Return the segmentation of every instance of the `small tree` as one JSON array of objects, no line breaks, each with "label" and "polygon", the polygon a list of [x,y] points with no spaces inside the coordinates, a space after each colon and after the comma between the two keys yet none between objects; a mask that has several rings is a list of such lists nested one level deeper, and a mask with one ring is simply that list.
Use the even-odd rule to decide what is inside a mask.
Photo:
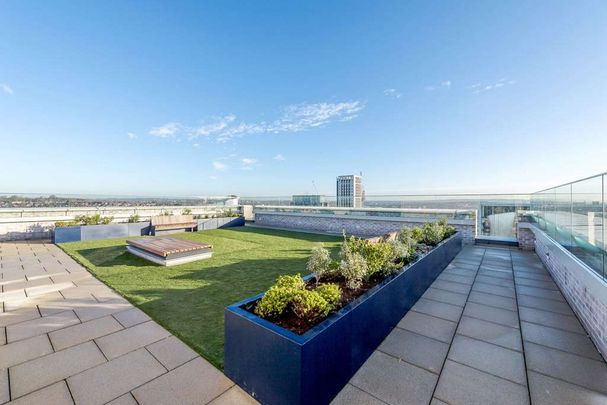
[{"label": "small tree", "polygon": [[328,274],[331,270],[331,265],[332,261],[330,256],[330,252],[325,248],[321,246],[317,246],[312,249],[312,253],[307,263],[307,270],[311,273],[315,273],[316,283],[323,277]]}]

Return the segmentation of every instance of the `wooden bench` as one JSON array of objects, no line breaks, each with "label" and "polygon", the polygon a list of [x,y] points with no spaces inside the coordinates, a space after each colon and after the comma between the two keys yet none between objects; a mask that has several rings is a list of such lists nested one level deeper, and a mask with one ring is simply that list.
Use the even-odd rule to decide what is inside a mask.
[{"label": "wooden bench", "polygon": [[199,243],[176,238],[164,237],[154,237],[150,238],[127,240],[127,250],[131,253],[154,263],[166,266],[176,265],[209,258],[212,256],[212,245]]},{"label": "wooden bench", "polygon": [[164,233],[168,233],[171,231],[186,231],[188,230],[193,231],[197,226],[197,221],[194,220],[193,215],[166,215],[162,216],[157,216],[151,217],[150,235],[156,235],[158,231]]}]

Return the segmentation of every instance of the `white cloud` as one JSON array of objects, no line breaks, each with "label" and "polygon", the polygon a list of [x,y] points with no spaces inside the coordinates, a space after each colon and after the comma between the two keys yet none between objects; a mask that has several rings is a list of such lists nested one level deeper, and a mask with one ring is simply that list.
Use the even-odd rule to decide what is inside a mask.
[{"label": "white cloud", "polygon": [[182,128],[181,124],[173,122],[161,126],[152,128],[149,132],[150,135],[162,138],[170,138],[175,137],[179,133]]},{"label": "white cloud", "polygon": [[388,88],[383,91],[383,94],[386,96],[396,98],[400,98],[402,95],[402,93],[401,93],[394,88]]},{"label": "white cloud", "polygon": [[137,137],[137,135],[131,132],[128,132],[127,135],[128,138],[131,139],[136,139]]},{"label": "white cloud", "polygon": [[194,128],[190,133],[190,138],[196,138],[200,136],[208,136],[214,134],[223,130],[229,126],[236,118],[236,116],[232,114],[223,117],[217,118],[212,119],[210,123],[205,124],[197,128]]},{"label": "white cloud", "polygon": [[282,154],[278,154],[274,156],[273,159],[279,161],[285,161],[286,159]]},{"label": "white cloud", "polygon": [[198,143],[194,143],[193,146],[195,148],[199,148],[200,145]]},{"label": "white cloud", "polygon": [[214,180],[218,179],[217,178],[217,176],[209,176],[209,179]]},{"label": "white cloud", "polygon": [[255,164],[256,162],[257,164],[257,159],[249,158],[242,158],[242,164],[246,166],[250,166]]},{"label": "white cloud", "polygon": [[467,87],[472,91],[473,94],[478,94],[498,89],[511,85],[515,84],[517,80],[510,80],[506,78],[502,78],[495,82],[489,83],[477,83]]},{"label": "white cloud", "polygon": [[452,87],[452,82],[449,80],[445,80],[437,84],[429,85],[424,88],[427,91],[444,90],[448,90]]},{"label": "white cloud", "polygon": [[218,161],[213,161],[212,164],[214,169],[219,171],[223,171],[227,169],[228,167],[228,165],[222,162]]},{"label": "white cloud", "polygon": [[9,85],[4,83],[0,83],[0,91],[1,91],[9,95],[14,95],[14,91],[13,90]]},{"label": "white cloud", "polygon": [[162,126],[153,128],[149,131],[150,135],[165,138],[177,137],[181,134],[187,134],[191,140],[201,137],[209,137],[219,142],[226,142],[234,138],[242,137],[246,135],[271,133],[275,134],[299,132],[323,126],[335,121],[340,122],[348,121],[357,117],[359,112],[365,108],[364,104],[359,101],[345,101],[347,102],[331,103],[326,102],[316,103],[304,103],[292,105],[283,108],[279,117],[271,121],[247,122],[238,122],[236,116],[232,114],[211,119],[203,125],[198,127],[187,127],[175,122],[168,123]]}]

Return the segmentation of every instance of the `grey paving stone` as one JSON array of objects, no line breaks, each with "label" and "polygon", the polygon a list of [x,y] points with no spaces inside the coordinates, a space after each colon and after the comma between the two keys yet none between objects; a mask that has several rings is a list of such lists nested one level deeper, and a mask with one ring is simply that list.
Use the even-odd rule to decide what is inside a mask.
[{"label": "grey paving stone", "polygon": [[361,405],[385,405],[385,403],[375,398],[369,394],[356,387],[352,386],[351,384],[347,384],[340,392],[331,403],[331,405],[350,405],[354,404]]},{"label": "grey paving stone", "polygon": [[72,399],[65,381],[61,381],[41,389],[16,399],[8,404],[13,405],[35,405],[39,404],[56,405],[72,405],[73,403]]},{"label": "grey paving stone", "polygon": [[11,394],[16,397],[24,395],[43,387],[59,381],[102,363],[106,361],[103,355],[93,342],[88,342],[46,356],[37,358],[15,366],[10,369],[11,385]]},{"label": "grey paving stone", "polygon": [[539,324],[580,334],[586,336],[587,334],[578,320],[575,316],[565,315],[533,308],[519,306],[519,313],[521,321],[524,321]]},{"label": "grey paving stone", "polygon": [[607,394],[607,365],[603,362],[549,348],[529,342],[524,342],[526,360],[528,369],[534,371],[562,380],[579,385],[592,390]]},{"label": "grey paving stone", "polygon": [[504,287],[509,287],[514,288],[514,282],[515,281],[506,279],[489,276],[483,274],[479,274],[476,278],[476,282],[481,282],[487,284],[499,286]]},{"label": "grey paving stone", "polygon": [[171,334],[153,321],[149,321],[99,338],[94,340],[109,360],[168,337]]},{"label": "grey paving stone", "polygon": [[10,399],[10,390],[9,385],[8,370],[3,368],[0,368],[0,403],[4,403],[9,401]]},{"label": "grey paving stone", "polygon": [[6,343],[6,332],[4,327],[0,327],[0,346],[5,345]]},{"label": "grey paving stone", "polygon": [[568,332],[553,328],[525,322],[521,322],[522,335],[524,340],[583,356],[602,361],[602,357],[594,345],[588,337],[576,333]]},{"label": "grey paving stone", "polygon": [[0,346],[0,369],[4,368],[8,368],[20,363],[48,354],[53,353],[53,349],[46,334]]},{"label": "grey paving stone", "polygon": [[126,328],[151,320],[149,316],[139,309],[137,308],[132,308],[125,311],[119,312],[114,314],[113,317],[117,320]]},{"label": "grey paving stone", "polygon": [[525,363],[522,353],[460,335],[456,335],[447,358],[496,376],[506,379],[519,384],[526,385],[526,380]]},{"label": "grey paving stone", "polygon": [[481,265],[481,269],[492,270],[498,272],[504,272],[510,274],[512,273],[512,267],[510,263],[501,263],[493,261],[483,261]]},{"label": "grey paving stone", "polygon": [[462,314],[475,318],[504,325],[515,328],[519,328],[519,320],[516,312],[500,308],[492,307],[472,302],[468,302]]},{"label": "grey paving stone", "polygon": [[131,393],[127,393],[107,403],[106,405],[138,405],[136,400],[134,398]]},{"label": "grey paving stone", "polygon": [[607,404],[607,395],[599,392],[589,390],[585,388],[530,371],[529,374],[529,384],[531,399],[534,405],[556,405],[587,404],[592,405]]},{"label": "grey paving stone", "polygon": [[234,384],[219,371],[203,359],[199,357],[133,390],[132,394],[140,404],[167,404],[171,403],[180,404],[193,404],[207,403],[229,389]]},{"label": "grey paving stone", "polygon": [[455,267],[450,267],[452,268],[447,267],[441,274],[451,274],[466,277],[475,277],[475,276],[477,272],[476,270],[472,270]]},{"label": "grey paving stone", "polygon": [[456,333],[477,339],[513,350],[522,351],[522,347],[521,334],[519,329],[501,325],[498,324],[464,316],[461,320]]},{"label": "grey paving stone", "polygon": [[521,295],[525,295],[535,297],[550,299],[557,301],[564,302],[564,298],[560,292],[561,291],[549,290],[544,289],[520,285],[516,289],[517,293]]},{"label": "grey paving stone", "polygon": [[550,275],[530,272],[520,271],[515,271],[514,274],[517,279],[521,278],[523,279],[527,279],[543,281],[552,281],[552,277]]},{"label": "grey paving stone", "polygon": [[461,283],[465,285],[470,285],[473,283],[474,279],[474,275],[468,276],[464,276],[447,273],[443,272],[437,279],[437,280],[441,280],[443,281]]},{"label": "grey paving stone", "polygon": [[516,300],[512,298],[504,297],[491,294],[484,293],[476,291],[472,291],[469,296],[468,301],[484,305],[501,308],[513,311],[517,310]]},{"label": "grey paving stone", "polygon": [[458,322],[459,319],[463,310],[463,307],[455,305],[445,303],[422,298],[420,298],[416,304],[412,308],[413,311],[419,312],[434,316],[440,318],[455,322]]},{"label": "grey paving stone", "polygon": [[104,404],[165,373],[166,369],[146,350],[142,348],[90,369],[71,377],[67,381],[74,399],[76,403],[95,405]]},{"label": "grey paving stone", "polygon": [[454,305],[464,306],[467,300],[467,294],[454,293],[449,291],[437,289],[430,287],[426,291],[422,297],[423,298],[431,299],[437,301],[443,302]]},{"label": "grey paving stone", "polygon": [[431,405],[450,405],[434,397],[433,398],[430,404]]},{"label": "grey paving stone", "polygon": [[7,326],[7,341],[12,342],[47,333],[51,331],[63,328],[80,323],[80,321],[73,311],[66,311],[57,314],[31,320]]},{"label": "grey paving stone", "polygon": [[403,319],[399,322],[398,327],[447,343],[450,343],[455,332],[457,324],[454,322],[449,321],[413,311],[409,311]]},{"label": "grey paving stone", "polygon": [[546,289],[550,290],[559,291],[558,286],[552,281],[544,281],[534,280],[522,278],[518,278],[516,281],[517,288],[519,286],[527,286]]},{"label": "grey paving stone", "polygon": [[376,351],[367,360],[351,380],[352,384],[369,393],[383,401],[392,404],[418,404],[430,402],[438,376],[430,372],[382,353]]},{"label": "grey paving stone", "polygon": [[72,326],[61,330],[50,332],[49,337],[56,351],[85,342],[123,329],[121,325],[115,319],[110,316],[108,316]]},{"label": "grey paving stone", "polygon": [[471,286],[459,283],[456,283],[448,281],[436,280],[432,285],[432,287],[442,289],[448,291],[465,294],[468,294],[469,290],[470,290]]},{"label": "grey paving stone", "polygon": [[438,341],[403,329],[395,328],[386,338],[379,347],[378,349],[384,352],[435,373],[439,373],[449,350],[449,345]]},{"label": "grey paving stone", "polygon": [[[243,390],[239,386],[234,385],[229,389],[209,403],[209,405],[258,405],[259,403],[250,396]],[[370,405],[374,405],[374,402],[364,402],[363,397],[357,398],[362,402],[356,402],[358,403]],[[348,384],[346,387],[356,388]]]},{"label": "grey paving stone", "polygon": [[169,370],[173,369],[199,356],[189,347],[174,336],[170,336],[146,347],[154,356],[158,360]]},{"label": "grey paving stone", "polygon": [[512,274],[508,272],[498,271],[496,271],[488,269],[481,267],[479,270],[479,275],[483,275],[508,280],[513,280],[514,278]]},{"label": "grey paving stone", "polygon": [[497,295],[509,298],[515,298],[515,289],[512,287],[506,287],[489,284],[477,280],[474,284],[472,290],[494,295]]},{"label": "grey paving stone", "polygon": [[574,316],[574,313],[566,302],[560,302],[548,299],[523,295],[518,295],[518,305],[521,307],[526,307],[549,311],[566,315]]},{"label": "grey paving stone", "polygon": [[526,387],[454,362],[447,360],[440,377],[440,379],[436,388],[435,397],[451,405],[522,405],[529,404],[529,395]]}]

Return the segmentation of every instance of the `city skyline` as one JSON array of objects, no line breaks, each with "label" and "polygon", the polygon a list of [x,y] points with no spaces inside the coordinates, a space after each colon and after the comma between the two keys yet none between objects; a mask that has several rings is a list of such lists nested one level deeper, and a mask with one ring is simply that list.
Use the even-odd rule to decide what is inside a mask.
[{"label": "city skyline", "polygon": [[8,1],[0,4],[0,143],[0,158],[8,175],[0,177],[0,190],[7,193],[77,194],[153,196],[333,194],[335,176],[363,171],[368,194],[527,193],[605,171],[607,87],[606,3],[535,2],[531,4],[467,4],[400,2],[329,4],[315,1],[303,4],[196,3],[70,3],[36,4]]}]

